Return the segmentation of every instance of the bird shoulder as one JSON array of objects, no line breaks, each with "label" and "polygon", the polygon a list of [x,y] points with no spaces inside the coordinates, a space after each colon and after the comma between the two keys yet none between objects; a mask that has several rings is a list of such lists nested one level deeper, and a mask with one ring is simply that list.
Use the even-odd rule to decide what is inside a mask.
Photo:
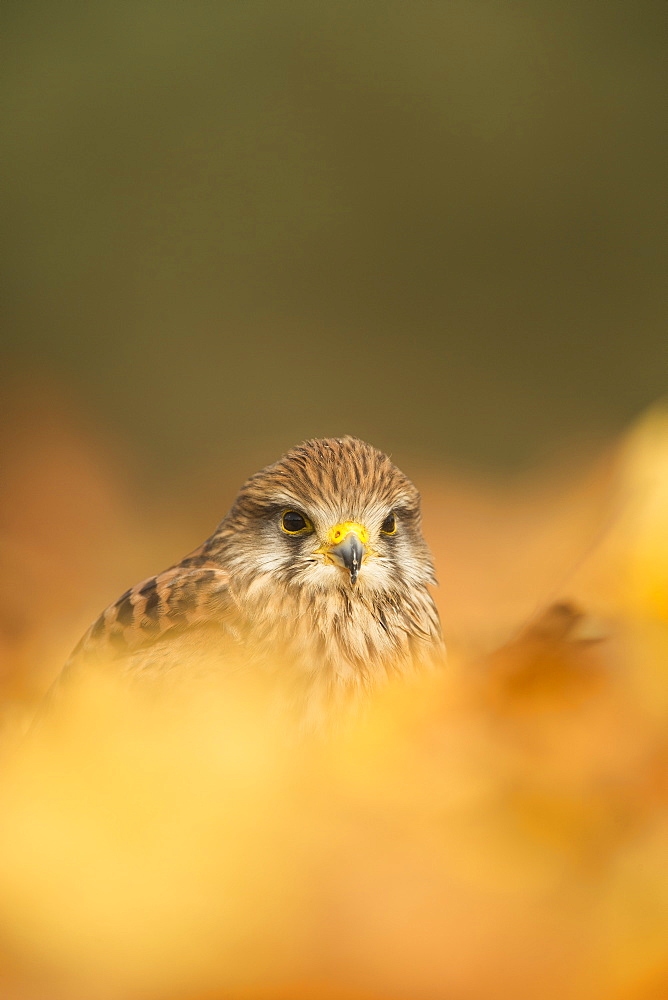
[{"label": "bird shoulder", "polygon": [[229,594],[229,574],[218,565],[203,563],[191,567],[187,559],[155,576],[147,578],[128,590],[104,610],[90,627],[72,654],[70,661],[89,656],[112,659],[133,654],[158,642],[166,641],[191,629],[200,629],[211,626],[225,629],[232,605]]}]

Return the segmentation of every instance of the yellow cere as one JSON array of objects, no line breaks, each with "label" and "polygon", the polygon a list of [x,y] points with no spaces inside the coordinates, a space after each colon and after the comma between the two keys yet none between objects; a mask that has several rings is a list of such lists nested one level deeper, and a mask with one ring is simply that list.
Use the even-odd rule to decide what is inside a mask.
[{"label": "yellow cere", "polygon": [[330,528],[327,534],[327,544],[331,546],[337,545],[342,542],[350,532],[354,532],[358,537],[361,543],[366,545],[369,541],[369,535],[367,529],[362,525],[356,522],[347,521]]}]

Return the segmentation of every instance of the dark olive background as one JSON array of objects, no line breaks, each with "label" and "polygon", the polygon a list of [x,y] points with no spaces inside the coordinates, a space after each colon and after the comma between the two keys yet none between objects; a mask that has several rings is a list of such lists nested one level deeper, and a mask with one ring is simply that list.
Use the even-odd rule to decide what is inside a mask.
[{"label": "dark olive background", "polygon": [[576,441],[603,441],[664,392],[668,367],[666,327],[666,8],[663,0],[452,0],[448,2],[353,0],[91,3],[4,1],[3,34],[3,389],[45,378],[100,432],[111,435],[148,475],[172,477],[245,451],[270,457],[303,437],[351,431],[391,451],[488,470],[524,467]]}]

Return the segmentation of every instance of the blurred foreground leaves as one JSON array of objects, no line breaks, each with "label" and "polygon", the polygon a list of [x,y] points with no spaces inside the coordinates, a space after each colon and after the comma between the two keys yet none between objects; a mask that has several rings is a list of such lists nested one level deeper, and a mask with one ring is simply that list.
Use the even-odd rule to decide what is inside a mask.
[{"label": "blurred foreground leaves", "polygon": [[[478,566],[481,596],[475,608],[474,567],[462,563],[463,592],[456,601],[457,553],[448,561],[445,537],[456,502],[466,508],[464,488],[434,479],[426,489],[427,533],[439,555],[444,620],[457,636],[445,675],[383,691],[364,717],[325,740],[291,740],[265,704],[265,691],[237,677],[233,685],[180,686],[177,690],[127,691],[115,678],[94,674],[26,736],[17,718],[6,720],[0,775],[0,925],[3,995],[9,998],[298,998],[400,998],[658,1000],[668,995],[668,666],[668,417],[657,410],[595,469],[558,485],[525,488],[522,545],[514,544],[510,497],[499,497],[496,522],[478,528],[501,536],[493,561]],[[459,519],[461,553],[476,534],[476,511],[495,509],[482,487],[472,513]],[[508,599],[495,606],[484,574],[496,567]],[[503,557],[503,538],[520,563],[518,580]],[[29,665],[28,647],[16,639],[5,647]],[[102,579],[82,556],[79,579]],[[119,523],[133,523],[119,499]],[[157,528],[140,557],[156,547]],[[44,614],[50,600],[44,591],[38,606]],[[5,684],[8,696],[20,689],[15,680]],[[543,577],[530,567],[547,562]],[[178,524],[170,544],[181,542]]]}]

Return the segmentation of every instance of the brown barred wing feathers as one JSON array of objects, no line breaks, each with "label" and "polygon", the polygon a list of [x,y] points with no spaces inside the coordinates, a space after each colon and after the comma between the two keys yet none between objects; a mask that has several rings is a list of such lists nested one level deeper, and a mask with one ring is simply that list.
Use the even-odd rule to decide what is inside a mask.
[{"label": "brown barred wing feathers", "polygon": [[82,657],[109,660],[136,654],[159,640],[171,638],[189,631],[212,625],[218,628],[224,628],[230,602],[228,590],[229,578],[227,572],[219,567],[207,566],[185,569],[181,563],[158,575],[148,578],[128,590],[104,610],[88,630],[73,653],[70,662]]}]

